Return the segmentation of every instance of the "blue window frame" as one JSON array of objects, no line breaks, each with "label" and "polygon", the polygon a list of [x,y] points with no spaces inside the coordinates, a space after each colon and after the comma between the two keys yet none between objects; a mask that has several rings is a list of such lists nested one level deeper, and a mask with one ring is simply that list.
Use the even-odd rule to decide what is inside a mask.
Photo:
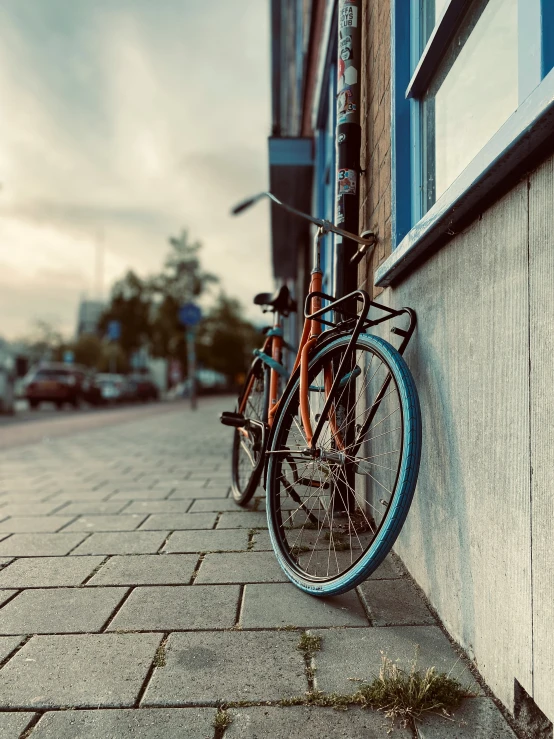
[{"label": "blue window frame", "polygon": [[[475,205],[476,200],[516,169],[516,165],[546,138],[544,123],[554,117],[554,0],[512,0],[501,5],[495,0],[436,0],[438,11],[429,27],[427,10],[434,0],[393,0],[391,18],[392,181],[392,255],[377,271],[376,284],[387,285],[440,236],[448,233],[448,220],[455,206],[458,213]],[[502,11],[512,5],[511,41],[506,45],[514,77],[509,106],[477,148],[467,162],[462,162],[455,176],[436,192],[428,193],[429,132],[424,127],[429,123],[424,114],[434,89],[439,89],[441,70],[452,68],[468,40],[475,42],[495,9]]]}]

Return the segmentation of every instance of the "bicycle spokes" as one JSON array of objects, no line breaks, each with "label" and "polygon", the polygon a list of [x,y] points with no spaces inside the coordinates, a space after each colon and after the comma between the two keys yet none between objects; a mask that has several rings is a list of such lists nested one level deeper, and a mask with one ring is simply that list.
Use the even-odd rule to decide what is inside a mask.
[{"label": "bicycle spokes", "polygon": [[[289,403],[287,415],[274,450],[288,448],[290,454],[280,457],[276,454],[274,486],[279,534],[292,565],[308,577],[326,579],[342,574],[354,565],[375,539],[393,497],[401,461],[402,437],[401,411],[397,386],[384,359],[366,348],[357,348],[346,358],[342,347],[310,370],[307,403],[311,425],[323,424],[315,448],[311,449],[302,424],[298,398]],[[334,397],[325,410],[329,390],[336,376],[337,367],[342,367]]]}]

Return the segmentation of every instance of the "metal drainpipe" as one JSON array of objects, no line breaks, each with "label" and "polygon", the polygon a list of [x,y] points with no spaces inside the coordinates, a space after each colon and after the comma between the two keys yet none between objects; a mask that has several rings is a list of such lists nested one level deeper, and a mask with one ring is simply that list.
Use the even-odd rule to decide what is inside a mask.
[{"label": "metal drainpipe", "polygon": [[[360,119],[361,53],[362,0],[339,0],[338,20],[337,107],[337,128],[336,132],[337,164],[335,223],[352,233],[359,234],[359,188],[361,133]],[[335,263],[335,293],[338,298],[357,289],[357,268],[350,265],[350,259],[357,251],[357,243],[336,236]],[[335,513],[355,509],[355,471],[353,465],[346,463],[343,479],[336,482],[333,498],[333,506]],[[353,407],[355,387],[348,389],[337,409],[338,422]],[[345,442],[348,446],[354,442],[354,424],[350,422],[347,426]]]},{"label": "metal drainpipe", "polygon": [[[336,224],[353,233],[359,233],[359,187],[361,134],[360,117],[361,61],[361,37],[362,15],[361,0],[339,0],[338,23],[337,126],[336,134],[337,152],[336,204],[335,217]],[[350,259],[357,251],[357,243],[336,236],[335,292],[338,297],[357,289],[357,269],[349,266]]]}]

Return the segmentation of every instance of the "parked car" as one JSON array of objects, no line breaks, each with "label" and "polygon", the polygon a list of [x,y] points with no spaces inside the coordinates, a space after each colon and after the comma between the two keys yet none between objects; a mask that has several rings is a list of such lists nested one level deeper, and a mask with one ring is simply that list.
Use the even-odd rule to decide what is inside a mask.
[{"label": "parked car", "polygon": [[15,409],[15,393],[16,371],[15,360],[7,343],[0,339],[0,413],[9,414],[13,414]]},{"label": "parked car", "polygon": [[96,375],[96,384],[100,387],[101,402],[105,404],[112,404],[121,402],[132,399],[132,393],[130,392],[129,383],[124,375],[113,373],[100,373]]},{"label": "parked car", "polygon": [[[223,374],[213,370],[203,369],[199,369],[196,374],[196,390],[198,395],[205,395],[226,392],[230,389],[227,378]],[[185,398],[190,398],[190,380],[187,378],[172,388],[168,393],[168,399]]]},{"label": "parked car", "polygon": [[151,400],[158,400],[160,396],[160,392],[158,387],[152,378],[149,374],[141,374],[137,373],[132,375],[128,378],[130,386],[136,400],[144,402]]},{"label": "parked car", "polygon": [[55,363],[47,363],[33,369],[25,379],[25,395],[31,409],[37,409],[42,402],[53,402],[59,408],[68,403],[77,408],[83,400],[94,405],[100,404],[101,396],[100,389],[95,381],[94,374],[84,367]]}]

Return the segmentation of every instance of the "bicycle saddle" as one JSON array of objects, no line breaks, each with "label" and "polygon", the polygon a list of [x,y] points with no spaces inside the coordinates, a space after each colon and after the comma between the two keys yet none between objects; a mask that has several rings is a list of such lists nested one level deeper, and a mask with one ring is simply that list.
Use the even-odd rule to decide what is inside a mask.
[{"label": "bicycle saddle", "polygon": [[297,304],[293,299],[287,286],[283,285],[275,294],[267,293],[261,293],[256,295],[253,300],[254,304],[263,306],[271,309],[284,315],[286,315],[297,310]]}]

